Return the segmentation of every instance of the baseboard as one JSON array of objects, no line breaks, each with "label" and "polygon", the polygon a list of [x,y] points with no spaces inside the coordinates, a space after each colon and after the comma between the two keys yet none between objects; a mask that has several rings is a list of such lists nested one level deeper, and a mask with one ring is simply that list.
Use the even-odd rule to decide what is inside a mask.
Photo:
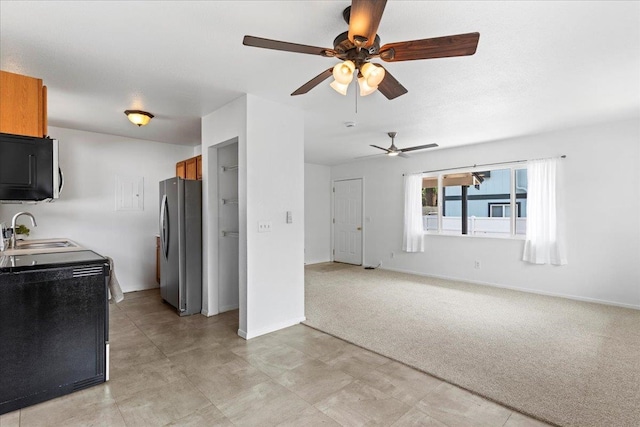
[{"label": "baseboard", "polygon": [[218,311],[220,313],[222,313],[228,311],[239,309],[239,305],[237,304],[233,304],[235,305],[231,305],[220,307]]},{"label": "baseboard", "polygon": [[306,320],[305,316],[298,318],[289,320],[282,322],[263,328],[248,333],[239,329],[238,331],[238,335],[247,340],[253,338],[263,335],[298,324]]},{"label": "baseboard", "polygon": [[429,274],[395,268],[383,267],[379,267],[379,269],[414,275],[424,277],[430,277],[440,279],[449,280],[487,286],[512,290],[535,294],[562,298],[579,301],[619,307],[640,310],[640,305],[627,304],[611,301],[579,296],[543,291],[533,289],[510,286],[488,282],[465,279],[440,275]]},{"label": "baseboard", "polygon": [[313,260],[305,261],[304,265],[311,265],[325,263],[331,262],[331,260],[329,257],[328,259],[320,260]]},{"label": "baseboard", "polygon": [[216,313],[209,313],[208,310],[202,309],[201,312],[201,314],[207,317],[211,317],[216,315],[220,313],[214,312]]},{"label": "baseboard", "polygon": [[134,292],[144,291],[146,290],[159,289],[160,287],[160,286],[156,284],[155,286],[147,287],[141,287],[139,288],[137,287],[133,289],[122,290],[124,294]]},{"label": "baseboard", "polygon": [[230,306],[226,306],[219,308],[219,310],[215,312],[211,313],[204,309],[201,310],[201,314],[207,317],[209,317],[217,315],[228,311],[235,310],[239,308],[239,305],[228,305]]}]

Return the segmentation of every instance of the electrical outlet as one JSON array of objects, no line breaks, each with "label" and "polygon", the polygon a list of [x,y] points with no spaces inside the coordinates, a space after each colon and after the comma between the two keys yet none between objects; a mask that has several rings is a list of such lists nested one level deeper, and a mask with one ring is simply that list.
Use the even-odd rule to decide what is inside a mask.
[{"label": "electrical outlet", "polygon": [[286,223],[291,224],[289,223],[293,223],[292,213],[291,211],[287,211],[286,214]]},{"label": "electrical outlet", "polygon": [[395,257],[395,252],[391,252],[391,253],[390,257],[393,258]]},{"label": "electrical outlet", "polygon": [[272,223],[269,221],[259,221],[258,226],[258,232],[271,232],[272,227]]},{"label": "electrical outlet", "polygon": [[476,269],[480,269],[481,267],[481,262],[478,260],[477,259],[474,263],[474,268]]}]

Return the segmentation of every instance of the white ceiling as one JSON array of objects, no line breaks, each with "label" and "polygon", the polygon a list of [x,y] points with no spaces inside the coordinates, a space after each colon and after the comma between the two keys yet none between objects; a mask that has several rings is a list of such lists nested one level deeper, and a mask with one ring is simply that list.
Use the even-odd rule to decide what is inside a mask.
[{"label": "white ceiling", "polygon": [[[200,118],[245,93],[297,107],[305,111],[305,162],[333,165],[378,152],[367,144],[389,146],[387,131],[399,131],[396,144],[401,147],[437,142],[443,148],[542,132],[620,118],[640,117],[640,2],[586,1],[473,1],[388,1],[378,32],[383,43],[395,42],[479,31],[481,37],[475,56],[392,63],[384,65],[410,92],[390,102],[379,93],[356,99],[353,86],[346,98],[337,94],[324,82],[304,96],[290,97],[291,92],[338,61],[334,59],[242,46],[244,34],[330,48],[334,37],[348,28],[340,13],[351,2],[345,1],[221,1],[209,2],[165,1],[51,2],[0,1],[0,67],[5,70],[42,78],[49,89],[49,125],[194,146],[200,143]],[[146,109],[157,116],[148,127],[139,128],[129,123],[122,112],[126,109]],[[345,128],[346,121],[356,121],[356,127]]]}]

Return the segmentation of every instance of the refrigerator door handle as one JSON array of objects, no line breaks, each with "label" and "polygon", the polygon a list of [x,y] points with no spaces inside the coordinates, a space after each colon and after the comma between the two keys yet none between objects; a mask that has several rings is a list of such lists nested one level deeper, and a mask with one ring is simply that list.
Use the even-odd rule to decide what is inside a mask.
[{"label": "refrigerator door handle", "polygon": [[168,244],[167,240],[168,234],[168,229],[169,225],[167,219],[167,214],[168,206],[167,195],[165,194],[162,199],[161,204],[160,222],[161,234],[162,251],[166,260],[168,257]]}]

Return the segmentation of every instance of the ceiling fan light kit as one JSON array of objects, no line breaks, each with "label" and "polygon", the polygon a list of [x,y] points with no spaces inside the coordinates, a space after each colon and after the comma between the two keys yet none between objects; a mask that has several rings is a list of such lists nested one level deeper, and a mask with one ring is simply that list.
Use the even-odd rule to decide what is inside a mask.
[{"label": "ceiling fan light kit", "polygon": [[330,82],[330,87],[334,89],[335,91],[344,96],[348,95],[347,94],[348,84],[344,84],[337,82],[339,81],[334,80],[331,84]]},{"label": "ceiling fan light kit", "polygon": [[290,95],[294,96],[306,93],[333,75],[334,79],[330,86],[342,95],[346,95],[346,91],[357,69],[361,97],[379,90],[389,101],[408,92],[383,66],[369,62],[376,57],[386,62],[392,62],[439,58],[473,55],[477,48],[479,32],[434,38],[391,43],[380,46],[380,39],[377,32],[387,0],[352,0],[351,5],[343,11],[343,17],[349,26],[348,31],[340,34],[333,40],[334,49],[311,46],[256,37],[246,35],[243,40],[244,45],[262,48],[309,54],[340,59],[342,63],[321,73],[303,85]]},{"label": "ceiling fan light kit", "polygon": [[370,87],[377,87],[381,83],[385,76],[385,69],[372,63],[365,63],[361,68],[361,72],[367,83]]},{"label": "ceiling fan light kit", "polygon": [[368,85],[367,80],[363,77],[362,76],[358,78],[358,82],[360,90],[360,95],[362,96],[366,96],[370,94],[375,92],[378,88],[378,86],[377,85],[372,87]]},{"label": "ceiling fan light kit", "polygon": [[[372,63],[365,63],[358,72],[358,81],[361,96],[366,96],[376,91],[378,86],[385,76],[385,69]],[[351,82],[355,73],[356,67],[353,61],[347,60],[342,63],[334,67],[332,73],[334,80],[330,85],[337,92],[346,96],[348,86]]]},{"label": "ceiling fan light kit", "polygon": [[334,67],[332,73],[335,80],[339,83],[348,85],[352,81],[355,68],[355,64],[349,60],[347,60],[342,63]]}]

